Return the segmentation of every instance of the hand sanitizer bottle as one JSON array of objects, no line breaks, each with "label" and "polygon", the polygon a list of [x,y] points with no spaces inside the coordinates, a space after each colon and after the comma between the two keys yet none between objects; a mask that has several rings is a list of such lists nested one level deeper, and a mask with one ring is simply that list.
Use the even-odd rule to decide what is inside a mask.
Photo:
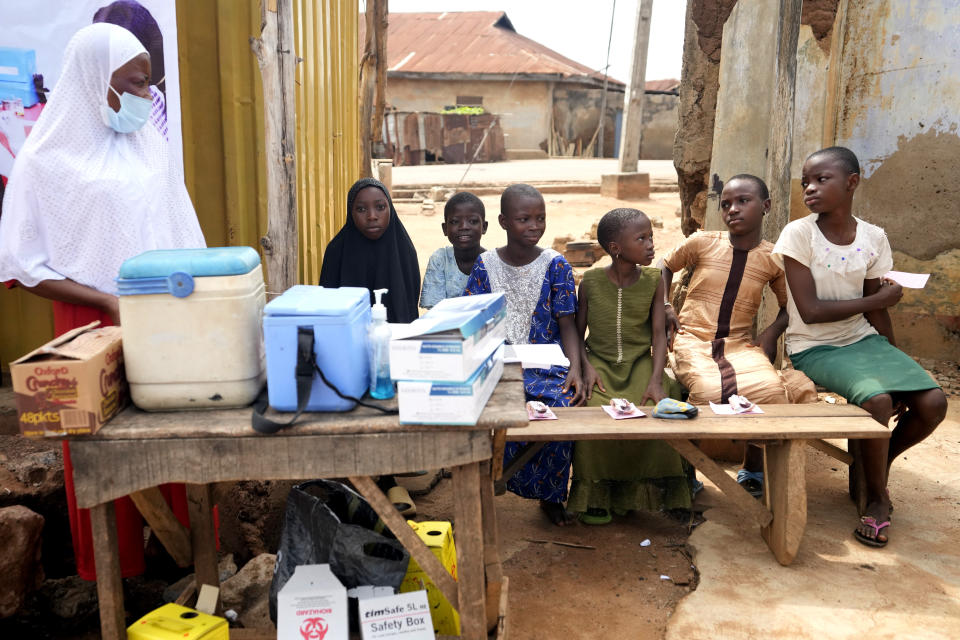
[{"label": "hand sanitizer bottle", "polygon": [[389,345],[392,332],[386,321],[387,314],[385,305],[381,301],[382,294],[387,293],[388,289],[379,289],[374,291],[375,301],[371,313],[371,323],[369,329],[370,393],[373,398],[380,399],[388,399],[393,397],[395,393],[393,384],[390,376],[389,359]]}]

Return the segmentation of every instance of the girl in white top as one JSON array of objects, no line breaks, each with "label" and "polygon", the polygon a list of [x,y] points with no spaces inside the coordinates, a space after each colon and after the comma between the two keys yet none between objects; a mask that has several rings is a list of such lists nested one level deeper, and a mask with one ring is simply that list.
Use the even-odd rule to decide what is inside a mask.
[{"label": "girl in white top", "polygon": [[847,148],[831,147],[812,154],[802,166],[803,199],[812,214],[786,225],[773,250],[773,258],[783,266],[787,277],[789,324],[786,333],[786,348],[794,366],[816,382],[860,405],[885,427],[893,416],[897,423],[890,439],[863,440],[861,447],[866,483],[866,509],[854,534],[862,544],[879,547],[887,545],[891,506],[886,488],[890,465],[896,457],[928,436],[946,416],[946,397],[937,384],[914,360],[896,348],[888,308],[901,299],[901,286],[882,277],[893,267],[891,249],[883,229],[852,216],[852,200],[860,179],[858,158]]}]

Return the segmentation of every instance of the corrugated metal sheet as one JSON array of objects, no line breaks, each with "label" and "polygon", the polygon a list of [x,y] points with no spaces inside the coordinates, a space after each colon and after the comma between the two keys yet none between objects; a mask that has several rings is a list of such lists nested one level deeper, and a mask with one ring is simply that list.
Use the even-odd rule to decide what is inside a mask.
[{"label": "corrugated metal sheet", "polygon": [[[602,81],[603,75],[544,46],[517,33],[505,12],[446,12],[442,13],[390,13],[388,32],[388,72],[436,74],[450,73],[467,74],[534,74],[555,75],[562,79],[578,78]],[[360,23],[360,42],[364,37],[365,25]],[[623,87],[622,82],[611,78],[610,84]]]},{"label": "corrugated metal sheet", "polygon": [[346,221],[346,197],[350,186],[360,175],[360,157],[358,102],[358,15],[355,2],[348,0],[294,0],[297,13],[295,37],[298,54],[304,60],[297,68],[297,142],[298,200],[301,250],[300,263],[301,282],[316,283],[319,278],[323,249]]},{"label": "corrugated metal sheet", "polygon": [[[259,4],[255,2],[176,0],[182,104],[185,180],[209,245],[247,245],[259,248],[259,239],[266,229],[265,170],[263,159],[263,105],[259,71],[248,40],[259,33]],[[357,97],[357,4],[351,0],[295,0],[297,54],[305,60],[298,67],[297,107],[298,111],[298,173],[300,228],[300,281],[314,284],[318,279],[323,249],[345,220],[347,191],[360,172]],[[49,302],[17,289],[0,291],[0,362],[5,369],[10,361],[52,337],[52,316]]]}]

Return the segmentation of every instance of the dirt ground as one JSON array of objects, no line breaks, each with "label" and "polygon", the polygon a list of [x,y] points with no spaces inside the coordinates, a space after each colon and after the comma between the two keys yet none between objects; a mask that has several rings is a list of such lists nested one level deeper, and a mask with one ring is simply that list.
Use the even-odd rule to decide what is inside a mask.
[{"label": "dirt ground", "polygon": [[[696,587],[698,577],[686,545],[688,525],[662,514],[632,514],[601,527],[577,524],[558,528],[547,521],[535,502],[508,493],[495,499],[500,535],[500,553],[509,582],[508,613],[509,637],[519,639],[555,639],[634,638],[642,640],[662,639],[672,612],[680,600]],[[445,478],[428,495],[415,498],[418,509],[417,520],[451,520],[453,515],[451,480]]]},{"label": "dirt ground", "polygon": [[[654,193],[649,200],[631,202],[603,197],[598,194],[545,194],[547,227],[540,246],[551,247],[554,237],[572,235],[578,240],[609,210],[619,207],[633,207],[641,209],[652,219],[657,216],[663,223],[663,228],[654,228],[654,241],[658,260],[670,249],[682,240],[677,212],[679,205],[679,194],[675,193]],[[437,203],[435,209],[423,211],[418,203],[397,203],[396,208],[417,250],[422,273],[431,254],[449,243],[440,226],[443,221],[443,203]],[[488,249],[505,245],[507,236],[496,220],[499,213],[499,196],[482,196],[489,230],[482,240],[482,246]]]}]

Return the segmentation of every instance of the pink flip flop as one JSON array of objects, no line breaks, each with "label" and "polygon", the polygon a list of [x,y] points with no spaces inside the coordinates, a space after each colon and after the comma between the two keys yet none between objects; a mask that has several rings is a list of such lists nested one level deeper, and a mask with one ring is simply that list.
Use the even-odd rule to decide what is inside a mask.
[{"label": "pink flip flop", "polygon": [[854,530],[854,535],[858,541],[867,546],[881,548],[886,546],[888,540],[880,541],[878,538],[882,529],[887,527],[892,523],[888,520],[878,524],[876,520],[870,516],[864,516],[860,518],[861,523],[874,529],[874,537],[872,538],[863,534],[858,530]]}]

